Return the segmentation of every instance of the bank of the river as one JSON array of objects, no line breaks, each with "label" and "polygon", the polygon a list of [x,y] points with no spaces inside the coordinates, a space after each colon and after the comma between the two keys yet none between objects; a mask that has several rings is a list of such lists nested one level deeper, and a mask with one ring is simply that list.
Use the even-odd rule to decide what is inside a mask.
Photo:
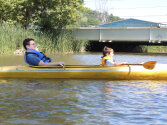
[{"label": "bank of the river", "polygon": [[9,55],[18,54],[22,54],[24,50],[22,43],[25,38],[34,38],[38,47],[42,51],[46,53],[51,54],[55,53],[76,52],[83,51],[88,42],[83,40],[73,40],[72,35],[72,31],[68,31],[59,33],[59,34],[55,31],[54,31],[51,33],[46,32],[42,32],[35,30],[31,29],[27,30],[20,27],[22,26],[18,25],[0,24],[0,55],[4,55],[8,54]]},{"label": "bank of the river", "polygon": [[153,53],[166,53],[167,51],[167,47],[165,46],[141,46],[142,50],[142,52]]},{"label": "bank of the river", "polygon": [[[0,55],[23,55],[24,51],[24,49],[22,43],[25,38],[34,38],[39,50],[47,54],[64,53],[69,53],[85,51],[85,48],[90,51],[97,51],[101,52],[103,47],[106,45],[102,45],[98,42],[97,41],[95,45],[91,40],[90,42],[83,40],[74,40],[72,37],[72,31],[63,31],[59,33],[55,30],[50,33],[46,32],[40,32],[39,30],[27,29],[29,30],[24,29],[19,25],[0,24]],[[167,52],[167,50],[166,46],[143,46],[133,47],[131,50],[130,46],[126,46],[122,45],[122,46],[119,45],[115,46],[111,45],[108,47],[112,47],[117,52],[136,52],[155,53],[162,53]],[[89,45],[89,46],[86,45],[90,44]],[[127,49],[130,48],[129,50]]]}]

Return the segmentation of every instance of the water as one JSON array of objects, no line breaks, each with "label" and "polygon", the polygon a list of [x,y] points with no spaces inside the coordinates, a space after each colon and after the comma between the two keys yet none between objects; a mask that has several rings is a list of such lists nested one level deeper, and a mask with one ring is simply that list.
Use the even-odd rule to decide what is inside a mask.
[{"label": "water", "polygon": [[[167,108],[167,81],[145,80],[116,81],[110,80],[91,80],[87,79],[83,80],[77,79],[68,79],[70,80],[62,79],[0,79],[0,125],[70,125],[138,125],[144,124],[151,125],[165,125],[167,122],[166,116]],[[67,64],[89,64],[96,65],[100,63],[101,53],[84,53],[82,54],[75,54],[51,56],[53,58],[57,57],[52,61],[63,61]],[[114,55],[116,61],[126,61],[130,63],[142,62],[154,60],[160,63],[167,63],[166,54],[140,54],[118,53]],[[22,56],[10,57],[4,57],[0,57],[1,65],[25,65],[24,61]]]}]

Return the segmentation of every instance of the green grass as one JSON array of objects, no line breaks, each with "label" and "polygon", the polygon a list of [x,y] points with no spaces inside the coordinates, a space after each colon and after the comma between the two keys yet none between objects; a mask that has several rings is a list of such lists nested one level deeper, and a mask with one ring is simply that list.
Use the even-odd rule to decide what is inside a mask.
[{"label": "green grass", "polygon": [[[60,32],[61,31],[52,30],[52,32],[42,32],[35,30],[28,30],[21,28],[22,27],[18,24],[19,25],[12,25],[5,23],[1,24],[0,25],[0,55],[13,55],[16,50],[19,50],[24,51],[23,44],[23,40],[26,38],[31,38],[35,39],[35,41],[40,51],[41,51],[47,54],[64,53],[70,53],[83,51],[86,46],[88,43],[88,41],[82,40],[74,40],[72,37],[73,31],[71,30],[63,30]],[[167,47],[165,46],[139,46],[142,48],[142,52],[154,53],[161,52],[159,53],[163,53],[167,52]]]},{"label": "green grass", "polygon": [[80,40],[74,40],[72,37],[72,35],[73,31],[63,31],[58,34],[57,34],[53,32],[42,32],[34,30],[27,30],[20,27],[22,26],[18,25],[10,25],[6,23],[2,23],[4,24],[0,24],[0,55],[10,55],[14,54],[15,51],[18,50],[24,51],[23,44],[23,40],[26,38],[33,38],[35,41],[40,51],[51,54],[56,53],[67,53],[78,52],[80,51],[87,45],[88,41]]},{"label": "green grass", "polygon": [[167,51],[167,46],[141,46],[142,50],[142,52],[151,53],[166,53]]}]

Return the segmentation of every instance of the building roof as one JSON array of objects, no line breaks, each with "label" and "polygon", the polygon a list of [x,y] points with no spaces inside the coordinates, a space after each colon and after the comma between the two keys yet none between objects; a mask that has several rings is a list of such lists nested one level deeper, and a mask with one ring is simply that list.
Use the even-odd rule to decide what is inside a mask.
[{"label": "building roof", "polygon": [[159,27],[160,25],[160,23],[157,23],[148,21],[140,20],[131,18],[129,19],[122,20],[118,21],[115,21],[111,23],[100,25],[97,27]]}]

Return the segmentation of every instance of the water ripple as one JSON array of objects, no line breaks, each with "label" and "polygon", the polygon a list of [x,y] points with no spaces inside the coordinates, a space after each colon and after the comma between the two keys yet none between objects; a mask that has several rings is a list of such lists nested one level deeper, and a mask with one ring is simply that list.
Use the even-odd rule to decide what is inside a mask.
[{"label": "water ripple", "polygon": [[52,125],[56,124],[63,125],[72,125],[76,124],[85,125],[85,124],[92,125],[96,124],[97,125],[105,124],[106,125],[111,125],[115,124],[124,125],[157,124],[166,124],[167,120],[166,118],[167,106],[167,92],[166,94],[167,86],[167,81],[151,81],[147,80],[143,81],[127,81],[91,80],[26,80],[19,80],[9,80],[4,84],[0,84],[0,115],[1,115],[0,119],[3,124],[33,124],[39,125],[43,124]]}]

